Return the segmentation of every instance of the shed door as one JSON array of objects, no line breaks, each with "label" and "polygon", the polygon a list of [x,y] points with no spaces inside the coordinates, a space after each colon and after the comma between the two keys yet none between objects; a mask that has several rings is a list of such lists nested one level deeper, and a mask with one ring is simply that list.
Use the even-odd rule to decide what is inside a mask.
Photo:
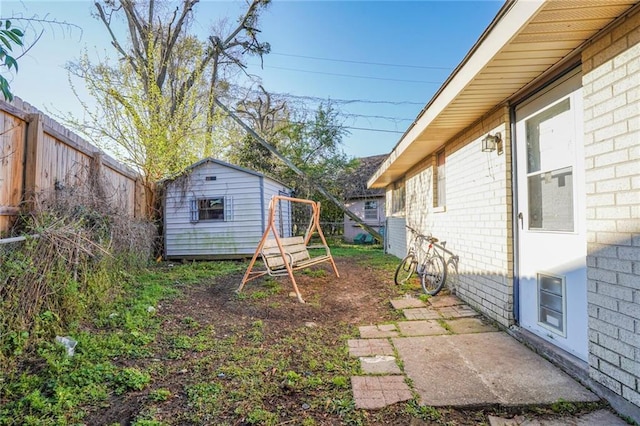
[{"label": "shed door", "polygon": [[516,108],[517,196],[519,251],[519,320],[521,326],[561,348],[584,360],[588,358],[586,264],[586,220],[584,179],[583,118],[581,74],[575,73],[528,102]]}]

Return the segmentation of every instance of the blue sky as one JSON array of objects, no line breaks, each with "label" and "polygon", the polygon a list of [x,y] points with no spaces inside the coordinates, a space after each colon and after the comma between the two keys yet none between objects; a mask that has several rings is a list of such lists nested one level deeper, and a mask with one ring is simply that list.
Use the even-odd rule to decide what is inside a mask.
[{"label": "blue sky", "polygon": [[[487,0],[467,1],[288,1],[274,0],[261,18],[261,40],[270,42],[272,53],[264,57],[264,67],[260,68],[258,59],[249,59],[248,72],[261,78],[263,85],[268,91],[292,95],[355,101],[337,104],[350,133],[344,140],[344,150],[348,155],[357,157],[387,153],[395,146],[402,134],[487,27],[504,2]],[[0,1],[0,18],[15,16],[47,18],[76,25],[80,28],[52,25],[43,25],[44,34],[30,52],[19,61],[20,70],[11,83],[14,94],[46,112],[61,111],[81,115],[81,109],[70,88],[64,64],[77,58],[85,46],[92,55],[97,52],[115,57],[106,31],[100,22],[91,17],[92,1]],[[226,16],[233,20],[239,15],[244,2],[203,1],[196,6],[194,30],[204,34],[213,23]]]}]

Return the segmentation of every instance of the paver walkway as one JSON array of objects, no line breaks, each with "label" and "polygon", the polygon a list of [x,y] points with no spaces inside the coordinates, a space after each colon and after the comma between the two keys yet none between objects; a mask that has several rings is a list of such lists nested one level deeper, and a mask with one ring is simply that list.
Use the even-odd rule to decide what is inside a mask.
[{"label": "paver walkway", "polygon": [[[599,398],[556,367],[503,332],[499,331],[475,311],[454,296],[444,295],[431,298],[427,303],[413,297],[390,301],[394,308],[403,311],[406,320],[394,323],[359,327],[361,338],[348,341],[350,355],[360,358],[363,376],[351,377],[356,408],[375,409],[417,397],[422,405],[459,407],[490,404],[511,405],[550,404],[561,399],[570,402],[598,401]],[[510,420],[493,418],[492,424],[509,425],[521,424]],[[601,415],[610,417],[612,422],[620,419],[603,409]]]}]

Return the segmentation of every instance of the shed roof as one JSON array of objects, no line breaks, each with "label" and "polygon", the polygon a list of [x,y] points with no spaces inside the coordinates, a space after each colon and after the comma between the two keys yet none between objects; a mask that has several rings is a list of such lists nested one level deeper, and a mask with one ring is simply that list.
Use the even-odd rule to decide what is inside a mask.
[{"label": "shed roof", "polygon": [[173,181],[191,170],[195,169],[205,164],[210,163],[216,164],[221,166],[230,168],[236,170],[259,177],[265,177],[279,183],[288,188],[288,186],[278,180],[259,172],[246,168],[239,166],[211,157],[207,157],[187,167],[183,172],[178,175],[171,178],[167,178],[162,182],[169,182]]},{"label": "shed roof", "polygon": [[575,57],[595,35],[638,4],[637,0],[508,0],[466,56],[416,118],[393,149],[388,158],[368,181],[368,186],[372,188],[382,188],[401,178],[408,170],[422,159],[439,148],[458,133],[478,120],[485,114],[542,79],[558,66]]}]

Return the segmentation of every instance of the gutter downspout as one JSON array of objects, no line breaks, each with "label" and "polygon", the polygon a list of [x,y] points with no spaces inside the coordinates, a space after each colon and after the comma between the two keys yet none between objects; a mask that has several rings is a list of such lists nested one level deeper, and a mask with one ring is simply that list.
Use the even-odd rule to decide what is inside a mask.
[{"label": "gutter downspout", "polygon": [[517,170],[518,164],[516,163],[517,155],[517,145],[515,127],[516,129],[516,121],[515,106],[509,104],[509,113],[511,138],[511,164],[512,186],[511,190],[512,200],[512,229],[513,251],[513,310],[515,324],[519,324],[519,253],[520,249],[519,244],[519,228],[517,188],[518,188]]}]

